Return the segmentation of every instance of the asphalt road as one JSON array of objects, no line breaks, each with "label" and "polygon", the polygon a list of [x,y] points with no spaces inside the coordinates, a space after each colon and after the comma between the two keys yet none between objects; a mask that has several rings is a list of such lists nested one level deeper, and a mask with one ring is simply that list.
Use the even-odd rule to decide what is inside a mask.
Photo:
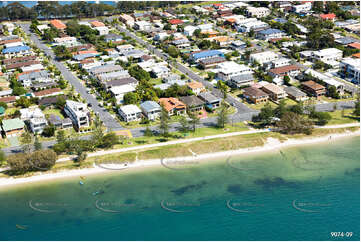
[{"label": "asphalt road", "polygon": [[94,113],[98,115],[103,122],[105,127],[112,130],[119,130],[124,129],[113,116],[111,116],[109,112],[105,109],[99,106],[99,102],[92,95],[87,93],[87,90],[76,76],[67,69],[64,64],[56,60],[56,57],[54,53],[51,48],[47,47],[44,43],[43,44],[35,34],[30,32],[29,24],[20,24],[22,28],[30,37],[30,38],[40,50],[41,50],[49,57],[51,62],[57,67],[62,74],[64,78],[70,82],[70,83],[81,96],[88,104],[92,104],[90,108],[94,111]]}]

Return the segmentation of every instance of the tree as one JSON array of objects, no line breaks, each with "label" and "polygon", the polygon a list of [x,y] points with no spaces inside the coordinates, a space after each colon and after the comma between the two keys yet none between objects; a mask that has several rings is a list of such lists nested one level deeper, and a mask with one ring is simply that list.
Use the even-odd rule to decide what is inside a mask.
[{"label": "tree", "polygon": [[222,102],[219,109],[217,117],[217,126],[220,128],[224,128],[226,124],[227,124],[229,120],[228,119],[228,108],[225,102],[223,100]]},{"label": "tree", "polygon": [[163,136],[166,137],[168,136],[169,128],[170,118],[166,109],[162,106],[162,109],[160,117],[160,129]]},{"label": "tree", "polygon": [[56,153],[52,150],[47,149],[45,150],[38,150],[32,153],[28,158],[28,162],[30,163],[32,171],[33,170],[47,170],[51,168],[51,167],[55,165],[57,158],[57,157]]},{"label": "tree", "polygon": [[271,124],[274,116],[274,109],[273,111],[272,107],[269,102],[265,105],[265,106],[261,108],[260,112],[257,117],[256,119],[262,123],[262,125],[267,125]]},{"label": "tree", "polygon": [[65,132],[64,130],[60,130],[59,132],[58,130],[56,137],[57,143],[64,143],[66,141]]},{"label": "tree", "polygon": [[0,168],[3,164],[4,166],[4,164],[6,160],[6,156],[3,150],[0,150]]},{"label": "tree", "polygon": [[119,143],[119,138],[114,132],[110,132],[105,135],[104,136],[101,141],[101,147],[104,148],[112,148],[114,145]]},{"label": "tree", "polygon": [[55,131],[56,129],[54,125],[50,124],[51,125],[47,125],[43,130],[42,135],[45,137],[53,137],[55,135]]},{"label": "tree", "polygon": [[284,99],[280,101],[278,106],[274,111],[275,117],[276,115],[279,119],[280,118],[284,115],[283,114],[287,112],[286,102]]},{"label": "tree", "polygon": [[20,142],[23,146],[23,150],[25,153],[29,153],[31,150],[31,145],[33,142],[33,137],[30,132],[26,131],[21,135],[20,140]]},{"label": "tree", "polygon": [[153,135],[153,133],[148,124],[144,132],[144,135],[147,137],[152,137]]},{"label": "tree", "polygon": [[138,101],[138,95],[136,93],[132,92],[129,92],[125,94],[123,100],[124,98],[124,104],[136,104]]},{"label": "tree", "polygon": [[35,150],[41,150],[42,149],[42,145],[39,141],[39,139],[37,135],[36,134],[34,142],[34,146]]},{"label": "tree", "polygon": [[101,146],[103,141],[104,134],[102,122],[99,117],[98,115],[97,115],[94,121],[94,125],[95,127],[92,133],[92,135],[91,139],[94,146],[95,147]]},{"label": "tree", "polygon": [[284,84],[288,86],[290,85],[290,77],[287,75],[285,75],[283,79],[284,80]]},{"label": "tree", "polygon": [[306,119],[301,115],[291,112],[286,112],[282,117],[276,124],[276,125],[280,130],[282,132],[288,134],[293,134],[300,133],[311,134],[313,129],[312,122]]},{"label": "tree", "polygon": [[196,129],[196,126],[200,123],[200,119],[197,114],[196,112],[188,111],[188,115],[190,119],[189,122],[190,126],[191,124],[192,130],[194,133]]},{"label": "tree", "polygon": [[178,48],[172,45],[168,47],[167,51],[170,56],[174,58],[177,58],[179,56],[179,52]]},{"label": "tree", "polygon": [[186,133],[189,131],[188,121],[186,117],[185,116],[181,116],[179,120],[180,126],[181,124],[180,130],[181,132]]},{"label": "tree", "polygon": [[328,92],[328,96],[333,97],[331,98],[339,99],[340,97],[339,92],[338,94],[337,90],[335,86],[329,86],[327,92]]},{"label": "tree", "polygon": [[130,75],[136,79],[140,81],[143,80],[147,80],[147,82],[151,78],[149,73],[141,68],[137,65],[135,66],[133,66],[128,70]]},{"label": "tree", "polygon": [[305,110],[303,102],[300,102],[295,105],[293,105],[290,107],[290,111],[295,113],[301,115],[304,113],[304,108]]},{"label": "tree", "polygon": [[329,113],[325,112],[316,112],[314,115],[315,120],[316,118],[316,124],[323,126],[327,124],[332,118],[332,117]]},{"label": "tree", "polygon": [[227,92],[228,88],[226,84],[221,80],[218,80],[217,84],[217,88],[220,89],[221,93],[222,92],[224,100],[227,96]]}]

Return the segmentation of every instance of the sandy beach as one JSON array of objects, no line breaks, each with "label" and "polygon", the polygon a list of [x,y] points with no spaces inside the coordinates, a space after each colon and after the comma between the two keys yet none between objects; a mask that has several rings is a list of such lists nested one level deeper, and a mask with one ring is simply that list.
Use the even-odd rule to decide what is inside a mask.
[{"label": "sandy beach", "polygon": [[82,176],[110,172],[120,172],[126,169],[135,169],[159,166],[163,166],[172,169],[184,169],[184,165],[191,165],[195,163],[201,163],[213,160],[216,158],[226,157],[245,154],[249,154],[277,150],[287,147],[302,145],[325,142],[331,142],[338,139],[348,137],[360,135],[360,131],[353,132],[337,133],[325,136],[302,139],[289,139],[281,143],[278,139],[272,138],[268,138],[265,145],[256,147],[225,151],[198,155],[194,151],[192,156],[182,157],[178,157],[166,159],[141,160],[137,160],[131,163],[125,164],[96,164],[94,163],[92,168],[75,169],[71,170],[66,170],[55,172],[47,172],[43,174],[35,175],[30,177],[16,178],[0,178],[0,187],[10,186],[19,184],[39,182],[49,180],[61,179],[71,177]]}]

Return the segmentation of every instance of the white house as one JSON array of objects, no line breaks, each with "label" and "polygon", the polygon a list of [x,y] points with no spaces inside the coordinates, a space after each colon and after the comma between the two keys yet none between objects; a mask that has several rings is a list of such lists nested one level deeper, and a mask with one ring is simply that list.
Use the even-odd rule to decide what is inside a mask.
[{"label": "white house", "polygon": [[142,115],[142,111],[136,105],[130,104],[132,105],[127,105],[120,107],[118,111],[119,113],[119,114],[125,122],[138,121],[140,120]]},{"label": "white house", "polygon": [[29,122],[29,126],[32,132],[41,134],[46,126],[48,124],[44,114],[43,113],[38,107],[33,107],[29,108],[25,108],[21,109],[20,108],[21,118],[23,121],[27,121]]},{"label": "white house", "polygon": [[360,59],[358,58],[344,58],[340,63],[340,69],[342,74],[345,78],[350,79],[353,83],[358,84],[360,83]]},{"label": "white house", "polygon": [[247,15],[251,17],[255,17],[260,18],[268,16],[271,12],[269,8],[263,7],[247,7],[246,11]]},{"label": "white house", "polygon": [[161,66],[157,65],[152,67],[151,71],[157,78],[161,78],[166,77],[169,73],[170,71],[168,67],[160,65]]},{"label": "white house", "polygon": [[217,65],[217,67],[219,70],[217,74],[217,77],[222,80],[225,81],[227,81],[231,79],[232,77],[245,74],[252,74],[253,72],[251,68],[247,66],[242,64],[238,64],[232,61],[226,61],[228,62],[224,62]]},{"label": "white house", "polygon": [[156,41],[162,41],[168,37],[170,36],[165,32],[159,32],[161,33],[157,33],[154,37],[153,39]]},{"label": "white house", "polygon": [[264,64],[275,60],[278,59],[278,55],[274,52],[270,51],[264,51],[266,52],[255,53],[250,55],[250,61],[254,63],[255,62],[256,62],[262,65]]},{"label": "white house", "polygon": [[157,103],[153,101],[146,101],[142,103],[141,102],[140,106],[143,113],[149,120],[153,120],[157,119],[160,115],[161,111],[162,110],[160,105]]},{"label": "white house", "polygon": [[124,95],[130,92],[134,92],[135,90],[135,89],[134,85],[126,84],[127,85],[115,86],[110,88],[109,90],[112,95],[116,98],[116,103],[119,104],[123,103],[123,101]]},{"label": "white house", "polygon": [[86,104],[70,100],[66,100],[66,104],[64,108],[65,113],[66,113],[73,123],[78,129],[82,127],[89,127],[90,125],[90,114]]},{"label": "white house", "polygon": [[267,28],[269,25],[266,23],[262,21],[260,21],[255,18],[247,18],[249,19],[240,20],[235,26],[236,30],[239,32],[248,32],[252,30]]},{"label": "white house", "polygon": [[95,27],[93,28],[99,32],[99,35],[105,35],[109,34],[109,28],[105,26],[98,26],[100,27]]},{"label": "white house", "polygon": [[337,61],[341,60],[343,56],[343,52],[341,50],[334,48],[326,48],[328,49],[324,49],[317,51],[313,51],[312,56],[314,59],[322,61],[322,62]]},{"label": "white house", "polygon": [[54,38],[54,43],[55,41],[54,45],[63,45],[69,47],[74,46],[78,44],[77,39],[74,37],[66,36],[68,37]]},{"label": "white house", "polygon": [[293,5],[292,8],[293,11],[297,13],[306,12],[310,11],[312,8],[312,3],[310,2],[305,2],[307,3],[297,5]]},{"label": "white house", "polygon": [[133,28],[137,30],[144,31],[148,31],[152,29],[152,24],[150,22],[144,21],[136,21],[134,24]]}]

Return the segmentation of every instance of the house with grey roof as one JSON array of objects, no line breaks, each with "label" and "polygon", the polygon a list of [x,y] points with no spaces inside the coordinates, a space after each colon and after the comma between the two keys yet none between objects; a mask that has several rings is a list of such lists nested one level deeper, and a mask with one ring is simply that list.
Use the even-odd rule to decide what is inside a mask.
[{"label": "house with grey roof", "polygon": [[251,85],[254,81],[255,78],[254,78],[253,74],[239,74],[241,75],[237,75],[230,78],[227,82],[229,86],[235,87],[239,88],[243,86],[247,86]]},{"label": "house with grey roof", "polygon": [[110,64],[112,65],[105,65],[94,67],[90,69],[90,73],[94,75],[98,75],[100,74],[114,72],[119,71],[123,71],[124,69],[119,65],[114,65]]},{"label": "house with grey roof", "polygon": [[160,115],[161,111],[161,106],[157,103],[153,101],[146,101],[142,103],[141,102],[140,107],[143,113],[149,120],[153,120],[157,119]]},{"label": "house with grey roof", "polygon": [[307,94],[296,87],[294,86],[287,86],[283,88],[284,90],[290,98],[296,101],[303,101],[308,99],[308,98]]},{"label": "house with grey roof", "polygon": [[204,109],[204,106],[205,102],[196,96],[194,95],[190,96],[186,96],[178,98],[187,106],[185,107],[191,111],[199,111]]},{"label": "house with grey roof", "polygon": [[198,96],[200,99],[204,101],[207,106],[211,109],[213,109],[219,107],[221,102],[221,99],[217,97],[210,92],[201,92]]},{"label": "house with grey roof", "polygon": [[31,87],[33,83],[47,83],[52,82],[52,80],[48,71],[44,70],[40,71],[37,71],[20,75],[19,74],[18,81],[18,82],[23,83],[21,84],[25,87]]},{"label": "house with grey roof", "polygon": [[107,73],[104,73],[97,75],[98,80],[102,82],[109,81],[117,79],[120,79],[130,77],[130,76],[127,70],[120,70],[118,71],[111,72]]},{"label": "house with grey roof", "polygon": [[121,106],[118,111],[119,113],[119,114],[125,122],[138,121],[141,119],[142,115],[142,111],[136,105],[132,104],[130,105]]},{"label": "house with grey roof", "polygon": [[138,84],[139,83],[138,80],[132,77],[126,77],[124,78],[116,79],[108,81],[104,81],[103,84],[103,85],[105,89],[109,89],[116,86],[121,86],[126,85],[128,84],[134,86],[135,88]]}]

